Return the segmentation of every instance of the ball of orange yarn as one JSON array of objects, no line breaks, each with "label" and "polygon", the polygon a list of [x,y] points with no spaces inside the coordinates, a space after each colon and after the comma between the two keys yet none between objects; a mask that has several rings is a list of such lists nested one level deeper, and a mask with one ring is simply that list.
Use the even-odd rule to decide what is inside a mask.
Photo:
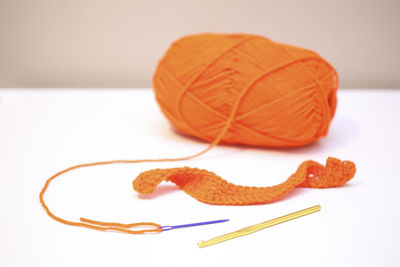
[{"label": "ball of orange yarn", "polygon": [[261,36],[245,34],[197,34],[183,37],[173,43],[160,61],[153,78],[153,85],[157,100],[163,112],[177,130],[183,133],[203,139],[211,142],[220,134],[230,116],[234,116],[229,129],[224,135],[221,142],[225,143],[277,147],[292,147],[306,145],[326,135],[336,107],[336,93],[338,86],[338,78],[335,69],[325,60],[315,52],[305,49],[275,42]]}]

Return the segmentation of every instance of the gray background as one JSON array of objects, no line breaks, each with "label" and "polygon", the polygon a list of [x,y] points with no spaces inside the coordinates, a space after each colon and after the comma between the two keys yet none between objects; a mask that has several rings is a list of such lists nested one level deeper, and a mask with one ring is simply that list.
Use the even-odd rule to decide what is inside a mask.
[{"label": "gray background", "polygon": [[240,32],[260,34],[277,41],[313,49],[323,56],[337,68],[341,81],[341,87],[354,88],[400,88],[400,57],[398,52],[400,45],[400,0],[365,1],[327,0],[309,0],[305,1],[283,0],[278,1],[224,0],[185,1],[179,0],[160,1],[150,0],[145,1],[133,0],[0,0],[0,87],[150,87],[152,75],[159,59],[172,41],[186,34],[205,32]]}]

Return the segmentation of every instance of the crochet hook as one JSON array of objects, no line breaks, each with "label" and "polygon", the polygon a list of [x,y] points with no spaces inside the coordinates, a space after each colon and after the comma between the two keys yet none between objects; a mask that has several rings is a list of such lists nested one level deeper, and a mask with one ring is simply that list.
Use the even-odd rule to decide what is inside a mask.
[{"label": "crochet hook", "polygon": [[317,205],[312,207],[295,212],[264,222],[243,228],[237,231],[220,236],[211,239],[207,241],[201,241],[197,243],[200,248],[216,244],[225,241],[238,237],[245,235],[247,235],[268,227],[288,221],[293,219],[313,213],[321,210],[321,205]]},{"label": "crochet hook", "polygon": [[212,224],[225,222],[230,220],[228,219],[225,219],[221,220],[217,220],[209,221],[194,223],[186,224],[171,226],[161,226],[162,230],[162,231],[166,231],[174,229],[190,227],[197,226]]}]

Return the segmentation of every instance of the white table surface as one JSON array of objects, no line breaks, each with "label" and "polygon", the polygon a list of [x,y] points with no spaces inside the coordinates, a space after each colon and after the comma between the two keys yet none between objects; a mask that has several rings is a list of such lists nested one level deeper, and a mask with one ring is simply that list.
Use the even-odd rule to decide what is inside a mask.
[{"label": "white table surface", "polygon": [[[399,152],[400,148],[400,90],[339,90],[338,108],[328,136],[313,145],[296,149],[275,149],[229,146],[219,146],[199,158],[185,162],[119,165],[87,168],[68,173],[53,182],[44,198],[57,216],[76,221],[80,216],[107,221],[129,222],[150,221],[168,225],[229,218],[229,222],[214,225],[174,230],[159,234],[139,235],[100,232],[61,224],[49,218],[40,205],[38,195],[46,179],[58,171],[75,164],[105,160],[175,157],[193,154],[205,148],[207,143],[175,133],[159,110],[152,91],[147,89],[0,89],[0,266],[260,266],[400,266],[398,254],[400,250],[400,176]],[[357,166],[356,177],[343,187],[332,189],[297,189],[287,197],[273,204],[238,207],[206,205],[192,198],[169,183],[163,183],[152,197],[141,196],[132,190],[131,183],[137,174],[147,169],[177,166],[188,166],[205,168],[236,184],[260,186],[273,185],[286,179],[302,161],[310,159],[324,163],[328,156],[354,161]],[[280,216],[318,203],[323,207],[320,212],[263,230],[257,233],[205,248],[197,248],[197,242]]]}]

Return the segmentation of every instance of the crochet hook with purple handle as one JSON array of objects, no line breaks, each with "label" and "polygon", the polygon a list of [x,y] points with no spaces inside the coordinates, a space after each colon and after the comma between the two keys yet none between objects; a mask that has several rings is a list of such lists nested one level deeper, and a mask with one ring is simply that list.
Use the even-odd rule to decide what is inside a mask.
[{"label": "crochet hook with purple handle", "polygon": [[226,219],[222,220],[218,220],[202,222],[187,224],[178,225],[172,226],[161,226],[162,230],[164,231],[181,228],[197,226],[212,224],[225,222],[228,221],[229,221],[229,219]]}]

